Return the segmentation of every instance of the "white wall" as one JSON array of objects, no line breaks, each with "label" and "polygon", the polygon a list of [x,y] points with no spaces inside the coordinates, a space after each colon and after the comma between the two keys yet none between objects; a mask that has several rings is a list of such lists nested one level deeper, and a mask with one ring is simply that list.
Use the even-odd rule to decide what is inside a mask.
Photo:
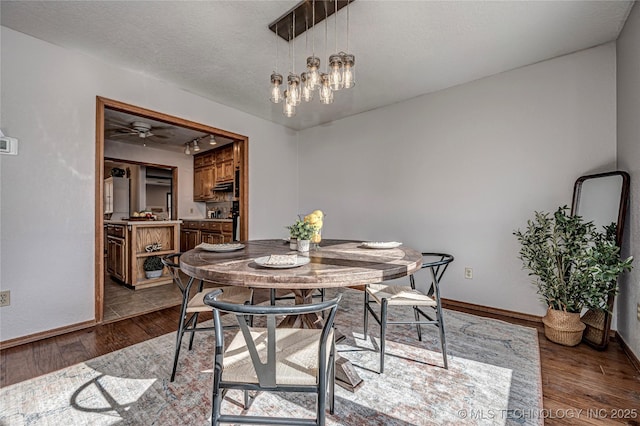
[{"label": "white wall", "polygon": [[[615,82],[615,43],[602,46],[497,75],[303,131],[299,134],[300,210],[306,212],[318,208],[326,212],[322,237],[345,237],[374,241],[397,240],[422,251],[442,251],[452,253],[456,259],[447,273],[442,296],[471,303],[534,314],[544,314],[545,310],[517,256],[519,246],[512,231],[524,226],[535,210],[551,211],[561,205],[570,205],[574,180],[583,174],[614,169],[616,157]],[[473,280],[463,279],[463,267],[473,267]]]},{"label": "white wall", "polygon": [[0,309],[0,340],[6,340],[94,319],[94,244],[95,122],[96,96],[103,96],[249,136],[250,214],[250,238],[283,236],[285,227],[297,211],[296,164],[296,133],[283,127],[201,98],[143,74],[121,69],[69,50],[58,47],[2,27],[1,32],[1,69],[0,126],[5,133],[20,140],[19,156],[0,156],[1,205],[0,222],[0,287],[11,291],[11,306]]},{"label": "white wall", "polygon": [[631,177],[631,193],[623,246],[623,256],[635,255],[634,269],[620,278],[620,293],[617,298],[618,332],[633,351],[636,357],[640,358],[640,322],[637,318],[637,305],[640,301],[640,212],[638,208],[640,200],[640,122],[638,118],[640,114],[640,6],[635,3],[617,42],[617,108],[618,164],[620,169],[628,171]]}]

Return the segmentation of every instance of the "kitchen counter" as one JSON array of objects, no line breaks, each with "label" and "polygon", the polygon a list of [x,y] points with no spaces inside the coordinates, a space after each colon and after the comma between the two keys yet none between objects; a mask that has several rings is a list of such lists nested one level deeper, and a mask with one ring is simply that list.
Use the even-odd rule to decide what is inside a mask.
[{"label": "kitchen counter", "polygon": [[213,219],[201,218],[183,218],[180,220],[185,221],[194,221],[213,222],[232,222],[233,220],[234,219],[228,218],[217,218]]},{"label": "kitchen counter", "polygon": [[181,224],[183,220],[105,220],[103,224],[124,225],[162,225]]}]

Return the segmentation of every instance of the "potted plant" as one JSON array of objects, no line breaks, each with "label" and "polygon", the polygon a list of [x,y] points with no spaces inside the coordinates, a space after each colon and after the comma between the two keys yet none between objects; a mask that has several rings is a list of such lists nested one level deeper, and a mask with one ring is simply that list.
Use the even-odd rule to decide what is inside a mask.
[{"label": "potted plant", "polygon": [[[143,264],[143,268],[147,279],[156,278],[161,277],[164,266],[160,257],[154,255],[146,258]],[[145,251],[148,253],[158,252],[158,251],[162,250],[162,243],[153,243],[145,246]]]},{"label": "potted plant", "polygon": [[530,275],[536,276],[537,291],[548,307],[547,313],[543,320],[545,327],[545,335],[549,340],[569,346],[574,346],[580,342],[585,325],[580,321],[580,314],[583,308],[606,310],[608,296],[617,293],[617,278],[623,271],[631,269],[632,256],[625,260],[620,259],[620,250],[614,241],[615,224],[605,228],[605,232],[598,232],[593,222],[586,222],[579,216],[567,216],[568,206],[562,206],[554,213],[535,212],[533,220],[529,220],[525,232],[518,230],[513,233],[521,244],[519,256]]},{"label": "potted plant", "polygon": [[160,257],[155,255],[146,258],[143,264],[143,268],[145,272],[146,279],[156,278],[161,277],[164,266]]},{"label": "potted plant", "polygon": [[289,229],[291,239],[295,238],[297,241],[297,250],[300,252],[309,252],[310,240],[314,233],[316,232],[317,228],[316,226],[302,220],[298,219],[293,225],[286,227]]}]

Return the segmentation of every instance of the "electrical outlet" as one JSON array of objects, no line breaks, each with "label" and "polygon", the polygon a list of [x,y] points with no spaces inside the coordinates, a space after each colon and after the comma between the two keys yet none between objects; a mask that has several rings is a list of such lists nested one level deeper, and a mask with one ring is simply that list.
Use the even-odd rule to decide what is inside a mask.
[{"label": "electrical outlet", "polygon": [[0,291],[0,307],[7,306],[11,305],[10,304],[10,291],[8,290],[4,290],[6,291]]},{"label": "electrical outlet", "polygon": [[464,270],[464,275],[465,279],[472,279],[473,277],[473,269],[470,267],[465,267]]},{"label": "electrical outlet", "polygon": [[640,320],[640,301],[637,305],[637,318],[639,322]]}]

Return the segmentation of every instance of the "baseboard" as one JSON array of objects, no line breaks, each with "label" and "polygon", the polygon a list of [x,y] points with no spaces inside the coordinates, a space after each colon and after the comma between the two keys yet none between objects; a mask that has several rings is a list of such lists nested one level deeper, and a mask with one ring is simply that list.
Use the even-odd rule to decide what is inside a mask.
[{"label": "baseboard", "polygon": [[4,341],[0,341],[0,350],[2,350],[48,338],[83,329],[94,326],[97,324],[94,319],[90,321],[87,321],[41,332]]},{"label": "baseboard", "polygon": [[640,360],[627,344],[622,337],[617,331],[615,334],[616,341],[617,340],[625,353],[636,370],[640,373]]},{"label": "baseboard", "polygon": [[442,307],[450,309],[462,309],[475,311],[479,313],[485,313],[503,316],[504,317],[528,321],[536,323],[541,323],[543,317],[529,314],[497,308],[480,305],[454,300],[443,298],[441,298]]}]

